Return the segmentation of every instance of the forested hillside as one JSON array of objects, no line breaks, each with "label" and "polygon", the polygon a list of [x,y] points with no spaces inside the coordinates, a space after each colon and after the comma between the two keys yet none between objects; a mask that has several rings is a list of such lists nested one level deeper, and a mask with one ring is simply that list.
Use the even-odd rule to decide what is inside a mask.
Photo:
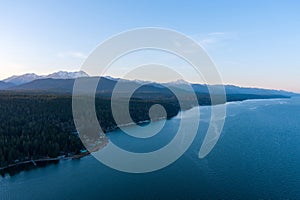
[{"label": "forested hillside", "polygon": [[[56,157],[60,155],[76,154],[84,148],[79,138],[76,134],[76,129],[74,125],[72,113],[72,97],[69,95],[59,95],[27,94],[2,92],[0,95],[0,160],[0,167],[6,166],[13,163],[20,162],[25,160],[42,158],[47,157]],[[179,107],[176,100],[165,100],[155,101],[150,100],[144,101],[140,99],[132,99],[130,103],[130,112],[134,121],[138,122],[149,119],[148,111],[151,106],[156,103],[161,103],[166,109],[169,117],[175,116],[179,112]],[[96,100],[96,108],[99,121],[104,131],[109,131],[117,128],[112,116],[110,108],[110,99],[97,97]]]}]

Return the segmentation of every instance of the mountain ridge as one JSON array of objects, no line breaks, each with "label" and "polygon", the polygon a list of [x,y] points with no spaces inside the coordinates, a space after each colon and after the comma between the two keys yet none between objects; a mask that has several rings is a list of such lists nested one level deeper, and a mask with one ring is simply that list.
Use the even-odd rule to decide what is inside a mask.
[{"label": "mountain ridge", "polygon": [[[101,79],[100,84],[101,87],[98,87],[97,92],[102,93],[105,91],[112,91],[116,83],[120,81],[129,87],[133,84],[140,86],[145,85],[149,85],[146,87],[144,87],[144,93],[147,89],[147,92],[159,92],[159,90],[163,90],[164,87],[171,87],[171,88],[183,91],[190,91],[191,87],[196,93],[209,94],[209,88],[216,88],[221,86],[219,85],[211,85],[190,83],[184,80],[179,80],[171,82],[165,83],[160,83],[148,81],[134,80],[129,80],[118,78],[108,77],[103,77],[89,76],[86,72],[82,71],[71,72],[63,71],[59,71],[51,74],[45,75],[37,75],[33,73],[29,73],[18,76],[15,75],[0,81],[0,90],[19,91],[30,91],[53,92],[72,93],[73,89],[74,80],[77,78],[81,78],[90,79],[94,78]],[[273,95],[294,96],[298,96],[299,94],[292,92],[281,90],[268,89],[260,88],[242,87],[233,85],[224,85],[225,90],[226,94],[239,94],[262,95]]]},{"label": "mountain ridge", "polygon": [[31,82],[32,81],[40,79],[46,79],[50,78],[55,79],[73,79],[81,77],[89,77],[89,76],[86,72],[82,71],[69,72],[65,71],[60,71],[45,75],[38,75],[34,73],[28,73],[20,75],[14,75],[3,80],[2,81],[7,83],[11,83],[16,85],[20,85]]}]

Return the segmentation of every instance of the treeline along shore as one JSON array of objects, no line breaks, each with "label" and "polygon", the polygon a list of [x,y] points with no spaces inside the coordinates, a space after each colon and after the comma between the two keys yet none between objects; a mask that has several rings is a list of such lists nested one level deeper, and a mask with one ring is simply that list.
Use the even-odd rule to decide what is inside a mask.
[{"label": "treeline along shore", "polygon": [[[7,168],[14,167],[19,164],[34,164],[35,161],[42,162],[54,161],[65,158],[69,158],[76,155],[79,156],[86,150],[79,137],[73,121],[72,108],[72,98],[71,94],[57,93],[48,94],[44,92],[40,93],[37,91],[26,92],[18,91],[0,91],[0,171],[8,170]],[[188,109],[194,106],[201,105],[211,105],[209,94],[197,94],[198,104],[191,103],[187,94],[184,108],[180,108],[179,103],[175,95],[171,91],[167,93],[154,92],[156,93],[142,92],[138,93],[131,98],[129,106],[130,114],[134,122],[138,123],[149,120],[149,110],[152,105],[157,104],[161,104],[165,109],[167,113],[167,118],[171,118],[177,115],[180,109]],[[112,131],[118,128],[111,113],[111,99],[109,94],[97,94],[95,98],[95,106],[99,122],[104,132]],[[237,95],[227,95],[227,101],[240,101],[248,99],[281,98],[285,96],[235,94]],[[162,116],[155,116],[159,118]]]}]

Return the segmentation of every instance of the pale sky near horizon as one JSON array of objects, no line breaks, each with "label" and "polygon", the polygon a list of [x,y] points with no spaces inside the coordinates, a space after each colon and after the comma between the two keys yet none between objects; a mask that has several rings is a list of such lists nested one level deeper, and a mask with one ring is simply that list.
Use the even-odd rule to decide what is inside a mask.
[{"label": "pale sky near horizon", "polygon": [[173,29],[187,35],[201,44],[206,50],[216,65],[223,79],[224,83],[242,86],[282,89],[296,92],[300,92],[300,59],[299,55],[300,49],[300,1],[272,1],[268,0],[262,1],[257,0],[251,1],[215,1],[173,1],[169,0],[163,1],[156,0],[150,1],[140,0],[116,1],[112,0],[102,1],[74,1],[46,0],[44,1],[0,1],[0,80],[12,75],[27,73],[48,74],[60,70],[75,71],[80,70],[80,66],[91,52],[102,42],[113,35],[126,30],[143,27],[159,27]]}]

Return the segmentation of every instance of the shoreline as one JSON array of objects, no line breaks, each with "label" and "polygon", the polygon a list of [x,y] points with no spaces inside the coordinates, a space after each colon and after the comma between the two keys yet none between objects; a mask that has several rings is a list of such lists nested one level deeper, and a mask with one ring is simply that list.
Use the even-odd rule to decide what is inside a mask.
[{"label": "shoreline", "polygon": [[77,154],[73,156],[61,156],[54,158],[44,158],[28,160],[13,164],[11,164],[5,167],[0,167],[0,172],[3,171],[4,171],[4,175],[6,173],[5,171],[13,168],[16,167],[32,163],[33,166],[38,167],[38,164],[36,163],[44,163],[57,161],[66,160],[75,159],[79,159],[84,157],[90,155],[90,152],[85,152],[87,153]]}]

